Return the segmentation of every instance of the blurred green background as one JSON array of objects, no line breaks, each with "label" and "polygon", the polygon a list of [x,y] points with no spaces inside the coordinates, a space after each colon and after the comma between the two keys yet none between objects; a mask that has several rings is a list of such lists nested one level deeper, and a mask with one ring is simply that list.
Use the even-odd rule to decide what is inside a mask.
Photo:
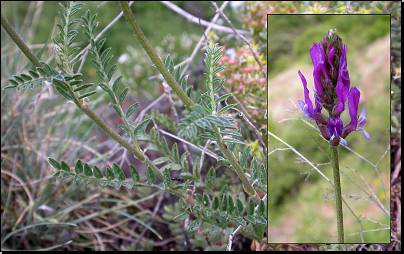
[{"label": "blurred green background", "polygon": [[[318,165],[329,162],[329,144],[319,136],[319,132],[313,129],[302,121],[295,121],[302,117],[306,120],[298,104],[298,100],[304,100],[303,86],[298,74],[299,69],[307,80],[311,98],[314,102],[313,89],[313,68],[309,52],[314,42],[319,44],[328,29],[336,28],[343,41],[348,47],[347,60],[351,86],[356,86],[361,93],[359,111],[366,107],[367,124],[363,127],[371,136],[371,141],[367,140],[361,132],[353,132],[347,138],[348,146],[360,155],[363,159],[343,147],[339,147],[340,159],[340,168],[354,183],[341,174],[342,193],[354,196],[367,196],[358,186],[369,192],[368,185],[389,212],[389,195],[390,151],[383,157],[390,144],[390,68],[390,43],[389,39],[390,23],[390,15],[268,15],[268,130],[286,142],[315,165],[332,181],[332,165]],[[336,243],[336,217],[332,186],[313,169],[306,182],[307,174],[302,174],[312,169],[307,163],[300,163],[297,154],[290,150],[270,152],[286,146],[270,136],[268,151],[268,201],[269,243]],[[381,209],[361,199],[344,197],[356,216],[363,219],[362,215],[369,219],[361,222],[362,231],[386,228],[390,225],[390,218]],[[358,243],[362,241],[359,235],[352,235],[359,232],[359,222],[343,204],[346,243]],[[363,234],[365,243],[390,243],[390,230],[382,230]],[[347,107],[341,117],[345,126],[350,120]],[[378,173],[385,189],[388,201],[386,200]],[[365,160],[377,166],[378,172]],[[382,224],[370,223],[370,219]],[[316,127],[315,121],[309,122]],[[355,170],[362,176],[366,183],[360,177]]]}]

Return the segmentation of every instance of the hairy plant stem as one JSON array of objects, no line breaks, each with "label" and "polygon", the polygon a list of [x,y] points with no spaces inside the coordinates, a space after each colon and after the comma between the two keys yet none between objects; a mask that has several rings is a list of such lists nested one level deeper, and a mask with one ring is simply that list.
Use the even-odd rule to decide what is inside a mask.
[{"label": "hairy plant stem", "polygon": [[136,20],[129,6],[128,2],[124,1],[119,2],[125,17],[130,27],[135,34],[138,40],[158,70],[163,76],[167,83],[176,93],[181,99],[186,107],[189,108],[196,105],[192,101],[181,88],[170,74],[159,57],[155,52],[153,48],[150,44],[147,39],[138,25]]},{"label": "hairy plant stem", "polygon": [[338,243],[344,243],[344,238],[343,217],[342,200],[341,189],[340,174],[339,170],[338,151],[338,146],[334,146],[330,143],[331,158],[333,167],[333,174],[335,190],[336,211],[337,217],[337,223],[338,239]]},{"label": "hairy plant stem", "polygon": [[231,151],[224,146],[224,143],[221,137],[220,131],[218,127],[214,126],[214,129],[216,134],[217,140],[217,144],[219,149],[222,153],[229,161],[231,165],[233,170],[238,176],[242,182],[243,189],[250,195],[257,204],[259,204],[260,200],[260,199],[258,195],[253,187],[248,180],[239,164]]}]

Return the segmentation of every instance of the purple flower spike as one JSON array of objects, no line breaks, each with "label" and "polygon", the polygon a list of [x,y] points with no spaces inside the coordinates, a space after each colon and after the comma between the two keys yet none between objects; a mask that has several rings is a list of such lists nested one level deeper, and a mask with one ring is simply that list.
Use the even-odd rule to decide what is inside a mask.
[{"label": "purple flower spike", "polygon": [[313,120],[314,115],[314,111],[312,102],[310,98],[309,97],[309,91],[307,87],[307,82],[305,78],[299,70],[298,73],[300,77],[304,87],[305,103],[303,101],[299,100],[299,104],[307,119],[308,118],[312,118]]},{"label": "purple flower spike", "polygon": [[[310,54],[314,68],[313,74],[314,82],[314,106],[309,96],[309,91],[307,87],[307,82],[304,76],[298,71],[304,87],[304,93],[305,101],[299,100],[299,104],[306,118],[314,119],[323,137],[330,142],[331,145],[337,146],[341,143],[346,145],[345,137],[352,131],[359,131],[363,133],[366,138],[370,139],[370,135],[362,128],[366,123],[367,120],[365,116],[366,111],[365,107],[359,116],[357,116],[360,93],[356,87],[350,87],[350,80],[347,68],[347,57],[348,47],[342,43],[342,39],[337,34],[336,29],[330,29],[326,34],[320,43],[314,43],[310,50]],[[348,99],[349,113],[352,121],[344,127],[344,125],[340,117],[341,113],[346,109],[345,104]],[[325,115],[321,112],[324,107],[330,116]]]},{"label": "purple flower spike", "polygon": [[353,131],[359,131],[363,133],[366,138],[370,140],[370,134],[365,131],[365,130],[360,127],[362,127],[366,124],[367,120],[365,116],[366,112],[366,108],[363,109],[359,117],[357,116],[358,108],[359,104],[360,94],[359,90],[355,87],[352,87],[349,93],[348,103],[349,109],[349,113],[351,118],[351,122],[346,126],[345,125],[344,132],[346,129],[347,133],[345,136],[350,132]]}]

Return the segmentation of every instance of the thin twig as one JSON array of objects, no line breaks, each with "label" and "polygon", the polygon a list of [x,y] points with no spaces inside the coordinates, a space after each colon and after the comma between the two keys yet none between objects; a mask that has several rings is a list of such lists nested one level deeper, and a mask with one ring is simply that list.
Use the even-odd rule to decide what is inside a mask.
[{"label": "thin twig", "polygon": [[[194,16],[180,8],[176,5],[168,1],[161,1],[162,5],[163,4],[175,12],[186,18],[189,21],[198,25],[199,21],[199,19],[202,25],[207,27],[211,25],[211,23],[207,21],[203,20],[201,20],[199,18]],[[213,24],[212,28],[218,31],[221,31],[227,33],[233,33],[233,30],[230,28],[222,26],[215,24]],[[242,30],[237,30],[237,32],[244,35],[251,36],[251,32]]]},{"label": "thin twig", "polygon": [[[172,137],[187,144],[188,145],[195,148],[196,149],[202,151],[204,150],[204,148],[193,144],[175,135],[165,131],[161,129],[158,130],[158,131],[165,135]],[[206,150],[206,154],[217,160],[219,156],[209,150]]]},{"label": "thin twig", "polygon": [[281,142],[289,148],[295,153],[299,156],[314,169],[324,178],[335,188],[333,184],[329,179],[329,178],[324,175],[320,170],[307,159],[295,149],[284,141],[269,131],[268,130],[268,134],[275,138],[279,141]]}]

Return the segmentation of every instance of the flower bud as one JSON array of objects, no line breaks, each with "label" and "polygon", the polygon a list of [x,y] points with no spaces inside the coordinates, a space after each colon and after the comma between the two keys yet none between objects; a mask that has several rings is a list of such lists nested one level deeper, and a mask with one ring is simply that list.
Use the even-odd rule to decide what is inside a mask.
[{"label": "flower bud", "polygon": [[69,63],[64,54],[62,49],[56,44],[54,44],[53,50],[54,52],[56,64],[59,68],[61,70],[65,72],[66,73],[70,73],[69,68]]}]

